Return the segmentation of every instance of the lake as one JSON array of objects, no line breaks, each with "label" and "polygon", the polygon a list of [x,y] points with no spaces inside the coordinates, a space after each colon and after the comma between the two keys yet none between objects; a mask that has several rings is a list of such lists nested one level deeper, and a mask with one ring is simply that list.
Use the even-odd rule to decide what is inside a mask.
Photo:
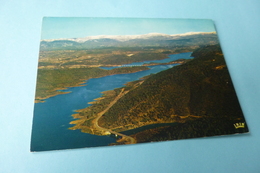
[{"label": "lake", "polygon": [[144,64],[155,63],[166,63],[180,59],[191,59],[190,54],[191,56],[191,52],[187,52],[189,53],[172,54],[167,56],[170,57],[165,59],[159,60],[154,60],[146,61],[138,62],[134,62],[129,64],[125,64],[121,66],[113,67],[100,67],[100,68],[108,70],[121,67],[134,66],[140,66]]},{"label": "lake", "polygon": [[[42,103],[35,103],[31,144],[31,151],[40,151],[64,149],[78,148],[102,146],[107,146],[111,143],[117,142],[115,138],[108,136],[100,136],[83,133],[79,130],[69,130],[68,128],[72,126],[70,122],[74,120],[71,115],[75,113],[75,110],[82,109],[91,105],[87,103],[94,101],[94,99],[101,97],[101,92],[121,87],[128,82],[137,80],[152,73],[157,73],[175,66],[178,64],[172,64],[170,65],[163,65],[149,66],[150,69],[133,73],[112,75],[99,78],[90,79],[86,81],[85,86],[71,87],[63,91],[70,91],[70,93],[58,95],[47,99]],[[152,61],[145,61],[140,63],[158,62],[157,63],[168,61],[170,62],[169,58],[174,59],[191,59],[191,52],[185,53],[170,55],[168,59]],[[129,67],[132,64],[128,64]]]}]

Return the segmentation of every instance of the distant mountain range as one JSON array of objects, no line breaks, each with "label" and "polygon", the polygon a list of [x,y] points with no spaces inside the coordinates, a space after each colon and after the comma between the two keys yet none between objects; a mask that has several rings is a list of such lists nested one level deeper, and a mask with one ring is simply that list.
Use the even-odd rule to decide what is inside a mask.
[{"label": "distant mountain range", "polygon": [[90,49],[94,48],[115,47],[142,47],[146,46],[151,47],[160,47],[187,46],[200,45],[217,44],[218,40],[216,32],[191,32],[183,34],[170,35],[158,33],[152,33],[141,35],[106,35],[92,36],[81,38],[57,39],[49,39],[41,40],[40,46],[41,50],[74,49]]}]

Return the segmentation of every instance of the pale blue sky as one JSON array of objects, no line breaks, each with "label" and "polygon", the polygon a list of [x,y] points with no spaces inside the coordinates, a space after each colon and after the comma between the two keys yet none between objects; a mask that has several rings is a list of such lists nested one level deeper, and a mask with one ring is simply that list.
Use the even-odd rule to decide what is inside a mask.
[{"label": "pale blue sky", "polygon": [[215,31],[214,24],[212,20],[202,19],[157,19],[148,18],[144,19],[140,18],[90,18],[64,17],[43,17],[42,34],[42,39],[72,38],[77,38],[90,36],[101,35],[136,35],[152,33],[177,34],[189,32],[210,32]]}]

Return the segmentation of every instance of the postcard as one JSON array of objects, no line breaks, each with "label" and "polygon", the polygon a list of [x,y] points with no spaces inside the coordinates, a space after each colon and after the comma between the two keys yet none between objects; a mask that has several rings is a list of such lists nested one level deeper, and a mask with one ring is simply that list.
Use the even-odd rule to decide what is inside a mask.
[{"label": "postcard", "polygon": [[31,152],[42,151],[133,144],[215,136],[245,133],[249,131],[224,58],[213,21],[206,19],[174,19],[132,18],[107,18],[45,17],[43,19],[40,46],[32,132],[31,141]]}]

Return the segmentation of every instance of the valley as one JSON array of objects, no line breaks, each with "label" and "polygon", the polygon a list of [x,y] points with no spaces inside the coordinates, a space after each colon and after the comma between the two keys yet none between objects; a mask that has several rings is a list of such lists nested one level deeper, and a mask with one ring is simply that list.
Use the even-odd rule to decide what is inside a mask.
[{"label": "valley", "polygon": [[[80,109],[71,108],[68,122],[67,129],[98,136],[117,136],[117,141],[109,145],[127,144],[174,139],[179,139],[234,133],[233,123],[237,121],[244,121],[242,111],[239,105],[227,67],[215,33],[192,33],[180,35],[169,35],[159,33],[135,36],[102,36],[72,39],[41,40],[35,102],[42,103],[50,99],[56,100],[55,96],[71,94],[65,102],[70,105],[79,104]],[[124,132],[150,126],[127,136]],[[73,93],[75,89],[80,93]]]}]

